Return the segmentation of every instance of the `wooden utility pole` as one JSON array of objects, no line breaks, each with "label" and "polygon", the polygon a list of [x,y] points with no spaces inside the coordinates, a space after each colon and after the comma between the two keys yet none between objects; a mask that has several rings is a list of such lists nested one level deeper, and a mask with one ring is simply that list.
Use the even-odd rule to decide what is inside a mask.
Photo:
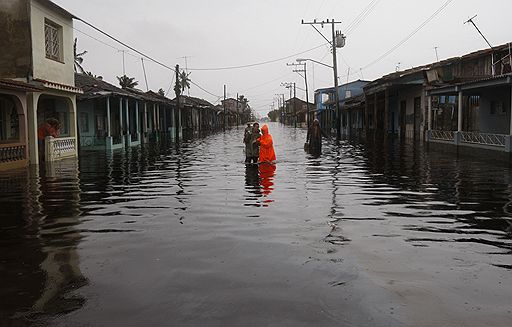
[{"label": "wooden utility pole", "polygon": [[[335,30],[335,24],[340,24],[342,23],[334,20],[335,19],[330,20],[328,19],[325,21],[318,22],[315,20],[312,22],[305,22],[302,19],[302,24],[310,25],[325,39],[330,43],[332,47],[333,61],[333,66],[334,82],[335,90],[334,94],[336,118],[337,140],[341,140],[341,112],[339,104],[339,98],[338,89],[339,85],[338,81],[337,64],[337,47],[344,47],[345,43],[345,36],[339,32]],[[322,29],[326,24],[331,24],[332,30],[332,41],[328,40],[316,27],[315,25],[321,25]]]},{"label": "wooden utility pole", "polygon": [[287,64],[287,66],[292,66],[296,67],[298,66],[302,66],[302,69],[294,69],[293,72],[295,72],[299,74],[299,75],[303,72],[304,76],[300,75],[304,78],[305,85],[306,101],[307,105],[306,114],[306,122],[308,130],[310,126],[309,109],[309,97],[308,92],[307,71],[307,65],[306,61],[298,59],[299,63],[295,63]]}]

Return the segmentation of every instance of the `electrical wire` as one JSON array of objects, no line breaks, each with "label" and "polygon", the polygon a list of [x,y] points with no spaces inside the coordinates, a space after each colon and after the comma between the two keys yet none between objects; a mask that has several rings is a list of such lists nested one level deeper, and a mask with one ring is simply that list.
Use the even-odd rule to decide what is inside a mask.
[{"label": "electrical wire", "polygon": [[374,10],[378,4],[381,0],[372,0],[363,10],[349,25],[346,29],[346,30],[345,34],[348,35],[352,33]]},{"label": "electrical wire", "polygon": [[397,44],[385,53],[379,57],[362,68],[362,69],[366,69],[381,61],[400,47],[404,44],[409,40],[438,15],[450,4],[455,0],[448,0],[429,17],[421,24],[408,35]]},{"label": "electrical wire", "polygon": [[282,61],[307,53],[322,47],[326,45],[325,43],[320,45],[304,51],[287,56],[276,59],[255,63],[243,65],[212,68],[190,68],[187,70],[192,71],[213,71],[230,70],[248,68],[265,65]]}]

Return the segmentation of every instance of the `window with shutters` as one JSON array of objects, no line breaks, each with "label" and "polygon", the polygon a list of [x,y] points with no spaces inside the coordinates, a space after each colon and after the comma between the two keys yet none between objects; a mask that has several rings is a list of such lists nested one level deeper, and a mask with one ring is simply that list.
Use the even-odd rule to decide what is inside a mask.
[{"label": "window with shutters", "polygon": [[50,21],[46,20],[45,23],[45,43],[46,57],[50,59],[58,61],[62,61],[62,27]]}]

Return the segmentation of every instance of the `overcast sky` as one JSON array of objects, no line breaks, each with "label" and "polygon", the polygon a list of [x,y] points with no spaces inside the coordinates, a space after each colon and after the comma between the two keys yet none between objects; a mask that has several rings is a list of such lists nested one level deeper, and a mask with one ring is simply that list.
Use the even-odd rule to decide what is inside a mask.
[{"label": "overcast sky", "polygon": [[[228,96],[236,96],[237,92],[246,96],[255,110],[265,116],[274,101],[275,94],[290,93],[279,84],[283,82],[297,82],[297,97],[304,98],[304,79],[285,65],[299,58],[309,58],[332,65],[332,56],[326,42],[311,26],[301,25],[301,21],[333,19],[343,22],[336,28],[348,34],[345,48],[338,50],[339,76],[343,82],[361,79],[372,80],[391,72],[436,61],[435,46],[440,59],[458,56],[487,47],[486,43],[473,27],[462,22],[478,13],[475,21],[492,45],[510,42],[512,0],[454,0],[432,20],[404,44],[383,59],[375,61],[402,41],[445,4],[448,0],[369,0],[351,1],[329,0],[186,0],[149,0],[143,1],[121,0],[53,0],[59,5],[141,51],[170,66],[178,64],[185,69],[185,58],[193,81],[215,96],[206,93],[193,85],[189,94],[216,103],[223,94],[223,84],[227,85]],[[84,63],[85,69],[117,85],[116,77],[123,74],[122,47],[76,20],[75,29],[79,50],[87,50]],[[172,72],[145,60],[149,88],[155,90],[162,88],[167,91],[172,81]],[[314,64],[307,64],[311,100],[314,89],[333,85],[333,70]],[[140,56],[129,50],[125,57],[126,74],[139,80],[139,88],[146,90]],[[243,69],[215,70],[196,70],[248,65],[271,61],[290,56],[289,59]],[[361,23],[354,25],[354,21],[371,4],[373,8]],[[330,39],[330,28],[325,27],[322,32]],[[306,53],[298,54],[313,48],[317,48]]]}]

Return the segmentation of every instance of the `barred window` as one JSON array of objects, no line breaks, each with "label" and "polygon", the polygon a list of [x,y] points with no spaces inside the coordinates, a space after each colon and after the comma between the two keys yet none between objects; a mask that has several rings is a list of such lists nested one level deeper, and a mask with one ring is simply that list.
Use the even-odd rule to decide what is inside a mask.
[{"label": "barred window", "polygon": [[61,61],[62,60],[61,51],[61,33],[62,29],[59,26],[48,21],[45,21],[45,41],[46,57],[50,59]]}]

